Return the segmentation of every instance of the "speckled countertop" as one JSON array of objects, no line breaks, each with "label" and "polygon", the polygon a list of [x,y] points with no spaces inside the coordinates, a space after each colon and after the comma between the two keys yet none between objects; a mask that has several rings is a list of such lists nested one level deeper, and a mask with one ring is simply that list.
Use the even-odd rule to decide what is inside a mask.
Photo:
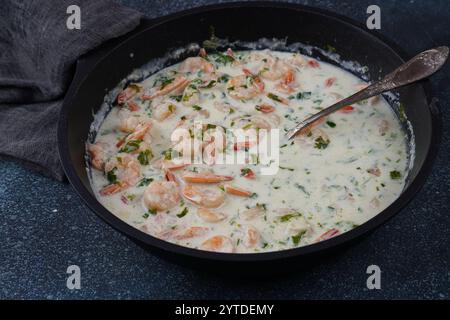
[{"label": "speckled countertop", "polygon": [[[150,254],[102,222],[83,204],[70,185],[57,182],[34,173],[11,161],[0,161],[0,298],[80,299],[85,298],[190,298],[194,299],[221,298],[273,298],[277,299],[308,298],[330,299],[367,298],[450,298],[450,170],[449,166],[450,152],[449,132],[450,114],[450,65],[444,71],[432,78],[432,88],[442,111],[444,137],[432,173],[423,189],[407,207],[386,224],[354,246],[331,258],[325,263],[304,271],[291,274],[276,279],[235,281],[174,265]],[[450,4],[448,0],[418,1],[379,1],[382,12],[382,32],[402,46],[411,55],[427,48],[450,43]],[[154,17],[191,7],[220,1],[122,0],[121,2]],[[373,0],[353,1],[306,1],[297,2],[338,12],[362,22],[366,20],[366,8]],[[366,267],[372,264],[380,266],[382,273],[382,290],[367,290],[366,285]],[[81,289],[72,291],[66,288],[66,269],[71,263],[81,267]]]}]

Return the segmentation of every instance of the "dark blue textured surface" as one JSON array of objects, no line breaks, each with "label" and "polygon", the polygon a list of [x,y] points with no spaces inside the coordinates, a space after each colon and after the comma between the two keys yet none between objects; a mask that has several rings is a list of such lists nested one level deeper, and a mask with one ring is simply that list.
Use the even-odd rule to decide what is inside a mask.
[{"label": "dark blue textured surface", "polygon": [[[232,281],[170,264],[146,252],[98,219],[81,201],[70,186],[38,175],[13,162],[0,162],[0,298],[7,298],[194,298],[340,298],[450,298],[450,219],[449,174],[450,144],[449,140],[450,68],[448,64],[444,71],[432,78],[433,95],[439,98],[443,121],[443,141],[431,175],[422,191],[403,211],[371,235],[329,261],[310,270],[291,274],[276,280]],[[399,44],[411,55],[424,49],[443,44],[450,45],[450,2],[446,0],[422,1],[331,1],[319,0],[298,2],[338,12],[364,23],[368,4],[377,3],[382,9],[382,32]],[[188,8],[218,1],[164,1],[122,0],[121,2],[144,12],[151,18]],[[366,287],[366,267],[372,264],[378,264],[382,271],[382,291],[369,291]],[[66,287],[66,268],[72,264],[80,265],[82,275],[81,290],[70,291]]]}]

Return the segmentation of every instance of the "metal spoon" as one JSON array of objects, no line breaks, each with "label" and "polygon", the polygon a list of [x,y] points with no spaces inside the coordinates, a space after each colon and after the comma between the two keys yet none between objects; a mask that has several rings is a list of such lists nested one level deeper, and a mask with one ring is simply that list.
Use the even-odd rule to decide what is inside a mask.
[{"label": "metal spoon", "polygon": [[417,55],[386,76],[381,80],[374,83],[352,95],[313,115],[298,124],[287,132],[286,136],[288,140],[295,136],[301,130],[319,119],[328,115],[344,107],[383,93],[412,83],[423,79],[433,74],[441,68],[446,61],[449,55],[449,47],[445,46],[435,48],[425,51]]}]

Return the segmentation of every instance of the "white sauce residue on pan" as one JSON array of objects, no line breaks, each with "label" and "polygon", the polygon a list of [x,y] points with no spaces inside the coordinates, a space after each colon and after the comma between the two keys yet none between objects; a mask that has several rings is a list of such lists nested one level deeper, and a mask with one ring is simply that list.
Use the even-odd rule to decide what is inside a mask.
[{"label": "white sauce residue on pan", "polygon": [[[282,137],[286,130],[308,116],[357,91],[367,84],[347,71],[301,54],[268,50],[255,50],[261,47],[280,49],[279,43],[264,39],[247,51],[229,51],[189,58],[182,63],[160,69],[168,60],[182,55],[186,50],[178,50],[172,56],[134,72],[121,85],[129,84],[124,91],[114,90],[105,98],[105,104],[91,127],[93,143],[88,145],[91,164],[91,183],[98,199],[107,209],[131,225],[158,238],[185,246],[212,251],[246,253],[282,250],[306,245],[327,239],[352,229],[372,218],[394,201],[402,192],[412,156],[408,153],[407,138],[396,115],[384,98],[378,97],[347,107],[308,129],[291,141],[285,141]],[[251,154],[253,149],[261,140],[255,139],[242,144],[234,143],[229,133],[237,129],[259,132],[279,130],[281,136],[276,174],[262,174],[260,160],[252,156],[246,163],[219,163],[220,154],[238,153]],[[179,162],[176,157],[187,153],[188,149],[207,157],[203,163]],[[187,130],[189,145],[170,139],[175,128]],[[312,52],[313,48],[290,45],[288,51]],[[346,62],[346,67],[361,73],[365,69],[355,63]],[[223,147],[218,149],[218,137],[223,137]],[[339,55],[332,53],[332,61],[339,61]],[[223,132],[213,139],[211,132]],[[202,124],[199,130],[194,127],[198,121]],[[199,48],[192,44],[188,51]]]}]

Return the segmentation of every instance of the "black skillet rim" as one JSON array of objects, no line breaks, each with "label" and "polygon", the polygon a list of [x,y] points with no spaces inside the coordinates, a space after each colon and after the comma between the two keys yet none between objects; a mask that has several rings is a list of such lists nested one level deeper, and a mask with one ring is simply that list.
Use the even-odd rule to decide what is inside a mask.
[{"label": "black skillet rim", "polygon": [[[314,244],[302,247],[280,251],[242,254],[234,253],[220,253],[204,251],[181,246],[153,237],[129,225],[112,214],[98,202],[94,195],[89,192],[84,186],[71,163],[68,140],[68,122],[69,110],[73,98],[77,93],[80,85],[89,74],[83,74],[78,83],[72,83],[69,91],[74,93],[67,96],[62,108],[58,125],[58,147],[61,161],[68,180],[79,195],[92,211],[114,228],[132,238],[152,247],[171,253],[204,260],[230,262],[261,262],[308,256],[340,246],[358,238],[381,225],[398,213],[409,203],[424,184],[430,172],[439,147],[441,131],[439,112],[430,107],[431,119],[431,137],[430,146],[423,164],[413,181],[392,204],[373,218],[356,228],[333,238]],[[262,7],[271,7],[301,11],[307,11],[333,18],[357,28],[362,32],[367,33],[388,46],[401,59],[405,61],[408,57],[395,43],[376,32],[366,30],[364,25],[354,20],[329,11],[298,4],[262,1],[254,2],[237,2],[204,6],[186,10],[155,19],[155,23],[124,40],[113,48],[118,47],[131,38],[156,26],[183,16],[228,8],[251,7],[255,8]],[[430,96],[429,85],[422,86],[429,104]],[[97,64],[106,57],[109,53],[95,63]]]}]

